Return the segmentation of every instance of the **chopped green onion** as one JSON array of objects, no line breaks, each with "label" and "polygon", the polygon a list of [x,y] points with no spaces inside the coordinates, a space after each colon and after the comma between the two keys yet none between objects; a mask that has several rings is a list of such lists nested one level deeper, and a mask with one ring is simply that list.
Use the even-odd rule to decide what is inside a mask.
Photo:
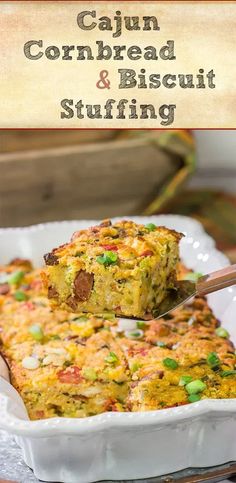
[{"label": "chopped green onion", "polygon": [[132,373],[136,372],[141,366],[139,363],[133,363],[131,367],[132,368],[130,368]]},{"label": "chopped green onion", "polygon": [[104,360],[106,361],[104,362],[110,363],[112,364],[117,362],[118,361],[118,357],[117,356],[114,352],[110,352],[108,356],[106,356]]},{"label": "chopped green onion", "polygon": [[108,313],[104,313],[101,315],[101,319],[102,318],[105,320],[114,320],[116,317],[114,313],[112,313],[106,312]]},{"label": "chopped green onion", "polygon": [[106,265],[106,257],[103,255],[99,256],[96,258],[96,259],[98,263],[102,265]]},{"label": "chopped green onion", "polygon": [[149,223],[144,226],[150,231],[150,232],[155,230],[156,229],[156,225],[152,223]]},{"label": "chopped green onion", "polygon": [[174,369],[178,368],[179,364],[178,363],[175,359],[170,358],[166,358],[162,361],[164,365],[164,366],[170,369]]},{"label": "chopped green onion", "polygon": [[101,331],[111,331],[110,327],[108,326],[104,326],[100,328],[98,328],[99,333]]},{"label": "chopped green onion", "polygon": [[29,329],[30,334],[31,334],[35,340],[41,342],[43,340],[44,336],[42,329],[40,325],[35,324],[29,327]]},{"label": "chopped green onion", "polygon": [[56,335],[51,335],[50,339],[51,338],[53,340],[61,340],[61,337],[59,335],[55,334]]},{"label": "chopped green onion", "polygon": [[146,323],[143,321],[137,321],[137,323],[136,324],[138,329],[145,329],[146,327]]},{"label": "chopped green onion", "polygon": [[211,368],[215,368],[219,366],[220,362],[220,361],[217,354],[214,352],[212,352],[208,354],[207,359],[207,363]]},{"label": "chopped green onion", "polygon": [[215,331],[216,335],[222,338],[229,338],[230,335],[228,331],[222,327],[218,327]]},{"label": "chopped green onion", "polygon": [[188,323],[189,326],[192,326],[196,321],[196,317],[195,316],[191,316],[187,323]]},{"label": "chopped green onion", "polygon": [[19,284],[24,277],[25,273],[22,271],[17,271],[15,272],[9,276],[8,281],[8,282],[10,285],[14,285]]},{"label": "chopped green onion", "polygon": [[158,347],[162,347],[162,348],[166,347],[166,343],[162,341],[157,341],[156,344]]},{"label": "chopped green onion", "polygon": [[20,302],[21,301],[26,301],[28,298],[26,294],[22,291],[16,291],[14,294],[14,298],[18,301]]},{"label": "chopped green onion", "polygon": [[179,386],[184,386],[191,382],[192,381],[192,377],[187,375],[185,376],[184,374],[182,377],[181,375],[179,382]]},{"label": "chopped green onion", "polygon": [[188,280],[193,282],[197,282],[199,278],[203,276],[203,274],[198,272],[191,272],[187,273],[184,277],[184,280]]},{"label": "chopped green onion", "polygon": [[92,368],[86,368],[83,370],[83,374],[85,378],[91,381],[93,381],[97,380],[97,375],[96,371]]},{"label": "chopped green onion", "polygon": [[224,371],[223,371],[220,373],[221,377],[224,377],[236,375],[236,370],[226,370]]},{"label": "chopped green onion", "polygon": [[199,379],[197,380],[195,380],[188,383],[185,387],[189,395],[196,394],[205,390],[207,386],[206,385],[206,384]]},{"label": "chopped green onion", "polygon": [[104,255],[109,258],[109,262],[112,263],[110,262],[115,263],[117,261],[118,257],[117,253],[116,253],[112,251],[105,251]]},{"label": "chopped green onion", "polygon": [[80,317],[75,317],[71,320],[74,322],[86,322],[88,321],[88,317],[86,316],[78,316]]},{"label": "chopped green onion", "polygon": [[144,333],[143,334],[143,330],[139,329],[135,329],[137,330],[126,330],[125,333],[124,333],[127,338],[132,339],[138,339],[142,338]]},{"label": "chopped green onion", "polygon": [[22,361],[22,365],[25,369],[34,370],[38,368],[40,364],[40,363],[39,359],[32,356],[27,356],[29,357],[25,357]]},{"label": "chopped green onion", "polygon": [[103,255],[97,257],[97,262],[103,265],[108,266],[116,263],[118,259],[118,254],[112,251],[105,251],[103,254]]},{"label": "chopped green onion", "polygon": [[188,396],[188,400],[191,404],[192,403],[199,401],[201,398],[202,397],[198,394],[192,394]]}]

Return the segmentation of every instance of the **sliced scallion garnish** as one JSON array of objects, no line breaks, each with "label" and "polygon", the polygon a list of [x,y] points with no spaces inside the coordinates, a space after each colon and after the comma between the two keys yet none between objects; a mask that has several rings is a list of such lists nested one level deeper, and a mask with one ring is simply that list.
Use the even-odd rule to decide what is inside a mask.
[{"label": "sliced scallion garnish", "polygon": [[207,359],[207,363],[212,369],[218,367],[220,363],[220,360],[217,354],[218,353],[212,352],[208,354]]},{"label": "sliced scallion garnish", "polygon": [[22,271],[17,271],[13,273],[8,277],[8,283],[11,285],[16,285],[20,283],[24,277],[25,273]]},{"label": "sliced scallion garnish", "polygon": [[229,338],[230,335],[228,331],[222,327],[218,327],[215,331],[216,335],[222,338]]},{"label": "sliced scallion garnish", "polygon": [[185,386],[192,381],[192,376],[184,375],[182,377],[181,375],[179,382],[179,386]]},{"label": "sliced scallion garnish", "polygon": [[202,397],[198,394],[192,394],[188,396],[188,400],[191,404],[192,403],[199,401],[201,398]]},{"label": "sliced scallion garnish", "polygon": [[207,387],[205,383],[199,379],[189,382],[185,387],[185,388],[189,395],[197,394],[205,390],[206,388]]},{"label": "sliced scallion garnish", "polygon": [[15,301],[16,300],[20,302],[23,301],[26,301],[28,298],[26,294],[22,291],[16,291],[14,294]]},{"label": "sliced scallion garnish", "polygon": [[112,251],[105,251],[102,255],[97,257],[97,259],[96,259],[99,264],[106,266],[108,266],[116,263],[118,259],[118,254]]},{"label": "sliced scallion garnish", "polygon": [[36,341],[41,342],[43,340],[44,336],[41,326],[37,324],[35,324],[29,327],[29,329],[30,334],[31,334]]},{"label": "sliced scallion garnish", "polygon": [[105,362],[110,363],[108,364],[113,364],[117,362],[118,361],[118,357],[117,356],[114,352],[110,352],[105,358],[105,360],[104,358]]},{"label": "sliced scallion garnish", "polygon": [[147,231],[151,231],[150,232],[155,230],[156,229],[156,225],[152,223],[149,223],[144,226],[149,230]]},{"label": "sliced scallion garnish", "polygon": [[177,361],[174,359],[170,358],[166,358],[162,361],[164,366],[170,369],[177,369],[179,365]]}]

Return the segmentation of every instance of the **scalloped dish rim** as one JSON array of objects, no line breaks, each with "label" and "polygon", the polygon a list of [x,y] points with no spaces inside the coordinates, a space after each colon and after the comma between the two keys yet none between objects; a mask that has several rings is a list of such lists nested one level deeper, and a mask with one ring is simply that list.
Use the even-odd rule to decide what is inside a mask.
[{"label": "scalloped dish rim", "polygon": [[[58,417],[34,421],[27,420],[27,414],[23,402],[15,389],[4,379],[0,375],[0,405],[1,409],[0,414],[0,428],[16,435],[39,437],[45,437],[69,432],[71,434],[85,434],[91,431],[109,430],[126,427],[127,428],[137,428],[142,425],[149,427],[150,425],[161,426],[168,424],[185,422],[206,414],[231,414],[236,412],[236,399],[226,399],[218,400],[208,399],[183,406],[172,408],[144,412],[122,413],[109,412],[85,418],[62,418]],[[210,251],[219,262],[219,266],[223,267],[228,264],[228,258],[216,249],[214,240],[210,236],[206,234],[199,222],[188,217],[176,215],[157,215],[150,217],[117,217],[112,219],[128,218],[140,222],[154,221],[158,224],[162,224],[166,220],[167,225],[172,227],[177,223],[190,226],[190,233],[188,233],[194,240],[194,234],[198,236],[205,250]],[[98,221],[90,220],[71,221],[48,222],[27,227],[5,228],[0,228],[0,247],[5,237],[9,232],[16,235],[16,239],[22,234],[24,238],[28,235],[41,232],[45,233],[52,228],[63,232],[64,226],[72,232],[75,226],[94,224]],[[236,286],[230,289],[232,296],[232,300],[236,300]]]}]

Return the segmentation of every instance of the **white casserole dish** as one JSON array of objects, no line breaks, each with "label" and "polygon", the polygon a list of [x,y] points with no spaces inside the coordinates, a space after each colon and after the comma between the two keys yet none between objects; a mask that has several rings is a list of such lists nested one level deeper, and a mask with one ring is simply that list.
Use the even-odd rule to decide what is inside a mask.
[{"label": "white casserole dish", "polygon": [[[56,418],[38,421],[29,421],[24,405],[19,395],[7,381],[0,377],[0,428],[16,436],[16,440],[22,449],[25,462],[33,469],[37,478],[46,481],[80,483],[87,483],[102,480],[122,480],[154,477],[191,467],[204,467],[217,465],[236,460],[236,400],[206,400],[180,407],[142,413],[106,413],[84,419]],[[0,263],[4,263],[17,256],[31,259],[38,267],[42,262],[42,255],[54,247],[67,241],[75,230],[97,223],[93,221],[71,221],[44,224],[23,228],[0,229]],[[207,273],[227,265],[228,259],[215,248],[213,240],[204,232],[200,224],[190,218],[171,215],[148,217],[135,217],[135,221],[147,223],[151,221],[184,232],[186,236],[181,242],[181,257],[188,266],[201,273]],[[236,343],[236,288],[232,287],[209,296],[209,302],[217,316],[225,327],[230,331],[232,340]]]}]

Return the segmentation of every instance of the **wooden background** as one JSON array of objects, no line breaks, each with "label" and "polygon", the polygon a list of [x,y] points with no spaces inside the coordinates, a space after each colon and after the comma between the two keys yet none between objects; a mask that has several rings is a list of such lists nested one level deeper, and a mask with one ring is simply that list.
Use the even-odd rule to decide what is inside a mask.
[{"label": "wooden background", "polygon": [[161,149],[156,142],[159,135],[157,131],[153,134],[136,131],[129,137],[129,131],[93,130],[89,131],[0,131],[0,226],[20,226],[53,220],[93,218],[139,214],[157,194],[164,182],[175,174],[182,162],[178,156]]}]

